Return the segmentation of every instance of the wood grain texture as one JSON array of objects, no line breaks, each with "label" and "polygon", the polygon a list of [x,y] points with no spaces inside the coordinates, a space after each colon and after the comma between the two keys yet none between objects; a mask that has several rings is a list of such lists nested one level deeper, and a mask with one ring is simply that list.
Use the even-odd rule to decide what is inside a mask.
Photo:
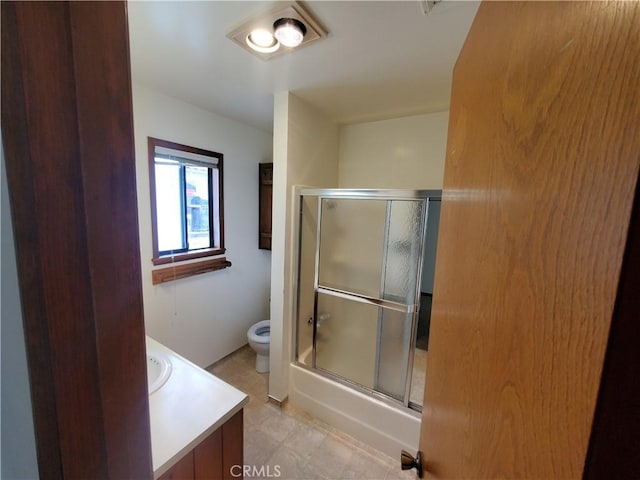
[{"label": "wood grain texture", "polygon": [[191,263],[173,265],[169,267],[156,269],[152,270],[152,284],[154,285],[189,277],[194,275],[206,273],[230,267],[233,264],[224,257],[209,260],[199,261]]},{"label": "wood grain texture", "polygon": [[111,2],[98,5],[58,2],[19,2],[2,4],[2,124],[13,219],[34,412],[39,469],[41,478],[149,478],[151,474],[150,443],[136,209],[131,102],[125,7],[124,2]]},{"label": "wood grain texture", "polygon": [[485,2],[480,8],[455,67],[437,258],[421,441],[428,476],[461,478],[577,478],[582,475],[640,161],[640,62],[640,3],[633,2]]},{"label": "wood grain texture", "polygon": [[146,372],[145,334],[143,317],[141,272],[139,248],[133,129],[133,115],[126,4],[122,2],[71,2],[69,6],[72,38],[82,180],[84,197],[87,242],[97,348],[99,357],[98,370],[109,474],[109,478],[144,478],[151,470],[150,432]]},{"label": "wood grain texture", "polygon": [[194,463],[194,451],[191,451],[181,459],[168,470],[157,479],[159,480],[194,480],[194,474],[195,470]]},{"label": "wood grain texture", "polygon": [[195,479],[199,480],[212,479],[219,479],[223,478],[223,460],[222,456],[223,452],[222,428],[219,428],[198,445],[194,450]]},{"label": "wood grain texture", "polygon": [[242,409],[222,426],[222,436],[223,442],[222,446],[223,470],[223,480],[229,480],[243,478],[239,473],[237,467],[233,469],[234,465],[243,465],[243,410]]},{"label": "wood grain texture", "polygon": [[[39,319],[46,318],[46,311],[43,273],[39,266],[39,257],[35,253],[39,250],[38,228],[36,222],[18,222],[14,219],[27,218],[31,215],[36,196],[36,189],[32,181],[34,165],[30,158],[27,124],[27,109],[24,86],[18,13],[14,2],[2,2],[1,25],[2,38],[1,49],[2,74],[1,95],[3,147],[6,160],[8,181],[11,195],[14,236],[20,240],[16,245],[25,335],[29,368],[39,471],[42,478],[54,479],[62,477],[62,463],[58,433],[58,419],[56,413],[55,386],[51,361],[51,347],[48,325]],[[20,188],[20,195],[14,194],[16,188]],[[27,301],[30,308],[23,308]]]},{"label": "wood grain texture", "polygon": [[[44,333],[36,324],[46,324],[46,337],[27,340],[29,358],[43,354],[35,350],[43,342],[48,342],[47,358],[29,362],[32,385],[42,380],[41,376],[51,375],[54,389],[52,398],[34,398],[34,409],[50,410],[49,402],[54,403],[57,430],[46,434],[55,446],[43,446],[47,450],[57,447],[59,458],[55,463],[60,475],[72,478],[103,478],[107,475],[106,454],[104,447],[100,392],[96,374],[98,366],[91,296],[91,288],[84,223],[85,212],[83,199],[75,101],[73,63],[67,3],[15,3],[25,108],[24,123],[18,127],[26,131],[18,158],[7,156],[7,169],[12,207],[19,203],[33,202],[24,206],[21,218],[13,215],[24,320],[27,335]],[[32,290],[21,279],[36,277],[40,283],[37,288]],[[10,111],[2,120],[3,126],[14,121]],[[43,371],[35,371],[35,364],[50,363]],[[36,429],[53,427],[53,425],[35,424]],[[39,459],[39,465],[45,472],[50,469]],[[32,197],[22,198],[23,192],[32,192]],[[12,143],[14,139],[5,137],[5,143]],[[31,311],[32,306],[37,306],[37,311]]]}]

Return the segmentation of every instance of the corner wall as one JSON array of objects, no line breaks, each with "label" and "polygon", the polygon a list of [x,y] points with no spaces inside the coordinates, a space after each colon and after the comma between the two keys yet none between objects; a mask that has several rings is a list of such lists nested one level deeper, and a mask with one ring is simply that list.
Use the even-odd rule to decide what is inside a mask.
[{"label": "corner wall", "polygon": [[[267,317],[269,310],[269,277],[271,254],[258,248],[258,164],[272,161],[272,138],[270,134],[209,112],[134,83],[133,90],[134,124],[136,151],[137,189],[145,321],[147,334],[201,366],[207,366],[247,343],[246,332],[251,325]],[[149,136],[219,152],[224,155],[223,172],[225,239],[226,257],[233,265],[229,268],[153,286],[151,281],[152,249],[147,141]]]},{"label": "corner wall", "polygon": [[293,186],[300,185],[329,188],[338,186],[339,128],[319,111],[289,92],[275,94],[274,103],[274,120],[273,155],[274,165],[273,198],[272,266],[271,279],[271,338],[269,396],[282,402],[289,393],[289,364],[291,360],[292,307],[295,296],[295,263],[294,254],[296,247],[295,229],[296,213],[293,208]]},{"label": "corner wall", "polygon": [[339,188],[387,188],[410,189],[442,189],[449,113],[447,111],[343,126],[340,131]]}]

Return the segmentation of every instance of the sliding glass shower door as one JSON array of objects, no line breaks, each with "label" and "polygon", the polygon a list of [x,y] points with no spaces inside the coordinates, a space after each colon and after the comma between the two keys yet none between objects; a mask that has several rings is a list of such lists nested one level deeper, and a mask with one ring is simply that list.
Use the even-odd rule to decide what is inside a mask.
[{"label": "sliding glass shower door", "polygon": [[[372,191],[350,191],[330,190],[317,195],[312,192],[300,196],[300,228],[298,300],[298,362],[342,380],[391,397],[407,405],[414,333],[418,308],[427,200],[426,192]],[[309,277],[313,272],[313,289]]]}]

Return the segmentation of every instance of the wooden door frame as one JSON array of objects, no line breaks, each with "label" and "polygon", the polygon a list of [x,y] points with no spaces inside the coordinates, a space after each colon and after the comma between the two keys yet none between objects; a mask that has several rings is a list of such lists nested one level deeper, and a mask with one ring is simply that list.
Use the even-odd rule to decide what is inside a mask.
[{"label": "wooden door frame", "polygon": [[125,2],[2,2],[2,129],[11,206],[33,408],[39,473],[42,478],[152,478],[144,328],[138,231],[127,14]]}]

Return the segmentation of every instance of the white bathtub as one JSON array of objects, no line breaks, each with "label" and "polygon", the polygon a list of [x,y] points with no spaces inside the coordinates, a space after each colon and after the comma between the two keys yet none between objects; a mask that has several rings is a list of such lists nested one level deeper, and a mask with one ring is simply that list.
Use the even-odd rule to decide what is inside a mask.
[{"label": "white bathtub", "polygon": [[413,452],[418,450],[420,430],[420,414],[400,407],[394,407],[374,397],[334,381],[296,364],[290,364],[290,383],[289,402],[294,406],[368,444],[394,458],[399,459],[401,448]]}]

